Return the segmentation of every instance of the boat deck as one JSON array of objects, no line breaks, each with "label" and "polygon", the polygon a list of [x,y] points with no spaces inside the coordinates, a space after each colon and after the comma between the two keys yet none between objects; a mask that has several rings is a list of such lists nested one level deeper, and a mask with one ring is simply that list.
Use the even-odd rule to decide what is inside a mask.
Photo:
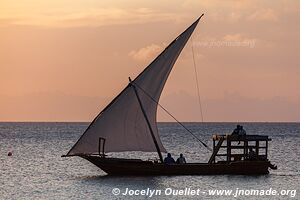
[{"label": "boat deck", "polygon": [[206,175],[229,174],[254,175],[265,174],[269,173],[268,169],[270,165],[270,162],[265,160],[263,161],[245,161],[227,162],[222,161],[215,163],[210,164],[208,163],[198,163],[176,164],[169,164],[159,163],[151,161],[145,161],[136,159],[110,158],[103,158],[99,156],[83,156],[83,158],[91,162],[100,168],[105,172],[110,175],[136,175],[140,176],[155,175]]}]

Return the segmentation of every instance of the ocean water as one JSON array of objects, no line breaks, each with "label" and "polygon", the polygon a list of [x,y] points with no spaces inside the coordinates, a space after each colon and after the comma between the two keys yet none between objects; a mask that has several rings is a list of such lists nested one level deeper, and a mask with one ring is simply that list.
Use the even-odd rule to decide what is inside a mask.
[{"label": "ocean water", "polygon": [[[269,175],[255,176],[232,175],[204,176],[167,176],[145,177],[110,177],[94,165],[83,159],[77,157],[61,158],[61,155],[66,154],[87,127],[88,123],[4,123],[0,124],[0,199],[136,199],[270,199],[300,199],[299,191],[300,187],[300,146],[300,123],[242,123],[248,134],[257,134],[268,135],[273,139],[269,144],[269,160],[278,166],[278,170],[271,170]],[[207,162],[210,156],[210,152],[202,146],[188,133],[176,123],[159,123],[159,130],[163,144],[175,157],[183,152],[188,162]],[[211,147],[211,135],[217,133],[222,134],[231,132],[235,127],[235,123],[186,123],[185,125]],[[141,153],[126,153],[118,156],[135,157],[145,159],[154,158],[157,154]],[[232,190],[231,194],[213,194],[213,190]],[[181,191],[199,190],[195,196],[187,192],[180,195]],[[130,194],[112,194],[117,192],[125,193],[127,189],[133,192]],[[154,196],[150,197],[150,190],[156,191]],[[260,192],[260,194],[250,194],[251,190]],[[6,156],[9,151],[13,152],[13,156]],[[273,195],[269,194],[274,191],[278,193]],[[239,195],[234,195],[237,190]]]}]

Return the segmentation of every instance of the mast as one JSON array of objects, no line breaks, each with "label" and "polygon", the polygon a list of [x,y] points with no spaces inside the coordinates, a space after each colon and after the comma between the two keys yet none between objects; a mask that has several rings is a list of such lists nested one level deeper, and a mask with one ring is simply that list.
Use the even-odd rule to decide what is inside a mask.
[{"label": "mast", "polygon": [[137,98],[143,114],[146,121],[151,134],[151,136],[155,145],[157,152],[159,156],[161,162],[163,163],[163,159],[160,148],[159,147],[157,141],[155,137],[151,126],[148,118],[143,106],[140,98],[138,94],[137,90],[135,86],[132,82],[131,78],[129,77],[130,86],[132,86],[136,95]]}]

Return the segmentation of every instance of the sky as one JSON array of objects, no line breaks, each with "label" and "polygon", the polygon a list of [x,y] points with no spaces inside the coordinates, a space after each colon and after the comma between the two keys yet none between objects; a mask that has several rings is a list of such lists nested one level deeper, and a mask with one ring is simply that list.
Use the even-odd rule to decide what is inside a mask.
[{"label": "sky", "polygon": [[[300,24],[300,0],[176,0],[172,1],[104,0],[15,0],[0,0],[0,121],[91,121],[128,83],[128,77],[136,77],[163,49],[170,42],[203,13],[205,14],[187,45],[178,59],[168,80],[160,100],[161,104],[166,108],[180,121],[202,121],[198,102],[193,61],[192,45],[194,53],[199,82],[199,86],[204,122],[222,121],[241,122],[245,121],[266,122],[300,122],[300,65]],[[174,121],[159,109],[158,121]]]}]

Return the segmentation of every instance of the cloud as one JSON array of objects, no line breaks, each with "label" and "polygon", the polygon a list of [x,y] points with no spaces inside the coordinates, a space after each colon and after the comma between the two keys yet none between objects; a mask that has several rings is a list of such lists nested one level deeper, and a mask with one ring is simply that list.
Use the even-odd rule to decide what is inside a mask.
[{"label": "cloud", "polygon": [[156,44],[151,44],[151,45],[144,47],[138,50],[134,50],[129,53],[128,55],[134,59],[134,60],[139,61],[143,61],[141,62],[148,61],[151,59],[152,59],[162,51],[163,47]]},{"label": "cloud", "polygon": [[175,13],[161,12],[161,11],[148,8],[137,8],[133,9],[129,8],[128,9],[113,7],[109,8],[94,8],[78,10],[66,10],[64,11],[50,10],[42,14],[40,13],[27,13],[23,15],[11,16],[0,17],[0,22],[2,21],[7,24],[20,25],[32,25],[36,26],[57,27],[69,27],[92,26],[97,26],[125,24],[137,24],[150,22],[165,21],[176,19],[180,19],[180,15],[176,15]]},{"label": "cloud", "polygon": [[253,21],[271,21],[275,22],[278,21],[279,18],[276,12],[272,9],[268,8],[264,8],[264,9],[259,10],[255,12],[247,18],[248,20]]}]

